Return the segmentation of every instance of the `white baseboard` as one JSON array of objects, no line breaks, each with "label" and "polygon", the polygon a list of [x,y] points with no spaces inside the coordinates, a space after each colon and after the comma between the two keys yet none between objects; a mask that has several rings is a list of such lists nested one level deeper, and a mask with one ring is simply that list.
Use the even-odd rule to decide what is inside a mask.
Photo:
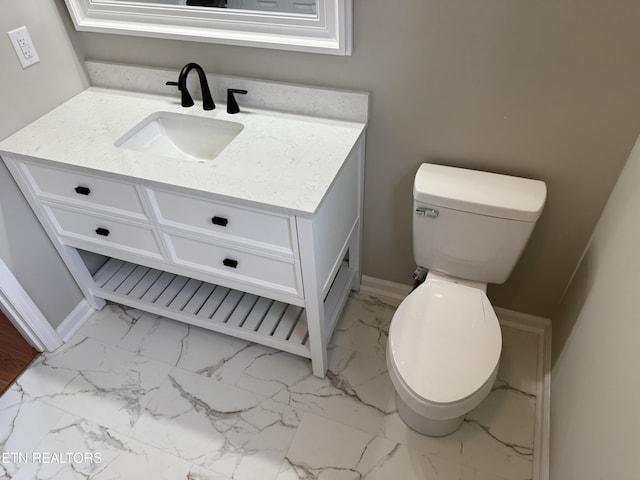
[{"label": "white baseboard", "polygon": [[361,281],[361,286],[360,290],[361,292],[373,295],[378,295],[397,300],[402,300],[412,291],[412,286],[385,280],[365,275],[363,275]]},{"label": "white baseboard", "polygon": [[0,308],[15,327],[27,341],[31,345],[39,351],[52,351],[56,349],[62,344],[62,340],[28,294],[2,260],[0,258]]},{"label": "white baseboard", "polygon": [[95,311],[95,309],[89,305],[86,299],[83,298],[78,304],[60,324],[56,329],[57,334],[62,338],[64,342],[68,341],[75,333],[88,319]]},{"label": "white baseboard", "polygon": [[501,307],[494,306],[494,309],[499,319],[502,324],[511,324],[515,327],[536,332],[546,332],[551,329],[551,320],[547,318],[524,313],[515,311]]},{"label": "white baseboard", "polygon": [[536,428],[534,444],[533,480],[549,480],[550,416],[551,355],[551,323],[550,319],[514,311],[498,307],[493,307],[502,325],[508,326],[538,334],[540,339],[538,347],[538,358],[543,359],[538,365],[537,377],[538,381],[536,411]]}]

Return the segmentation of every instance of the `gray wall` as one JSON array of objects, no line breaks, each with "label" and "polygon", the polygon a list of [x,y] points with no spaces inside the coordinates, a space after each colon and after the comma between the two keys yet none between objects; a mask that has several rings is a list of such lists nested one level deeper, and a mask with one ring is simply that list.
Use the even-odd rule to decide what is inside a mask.
[{"label": "gray wall", "polygon": [[[22,0],[18,2],[3,0],[1,4],[0,27],[0,64],[2,68],[0,79],[0,138],[4,138],[84,89],[87,83],[81,66],[72,48],[63,23],[68,18],[58,11],[58,7],[53,0]],[[0,257],[29,294],[51,324],[56,327],[82,299],[82,295],[2,162],[0,162]],[[40,63],[23,70],[11,45],[4,32],[26,25],[41,59]]]},{"label": "gray wall", "polygon": [[624,168],[595,230],[591,241],[562,302],[560,312],[553,320],[553,358],[551,396],[551,479],[558,480],[636,479],[640,472],[640,458],[637,451],[640,440],[640,417],[637,412],[640,401],[640,385],[637,380],[637,368],[640,364],[638,298],[640,291],[637,275],[640,268],[640,224],[637,219],[640,206],[640,140]]},{"label": "gray wall", "polygon": [[98,60],[177,68],[189,61],[200,62],[208,72],[370,91],[373,99],[367,150],[365,206],[364,270],[365,274],[407,284],[414,266],[411,250],[411,180],[421,161],[440,162],[546,180],[549,190],[548,206],[520,263],[506,285],[489,287],[494,305],[547,316],[553,312],[591,232],[640,127],[640,63],[638,59],[640,3],[634,0],[621,0],[612,4],[601,0],[530,2],[507,0],[354,0],[355,35],[353,57],[340,57],[114,35],[72,32],[84,57]]}]

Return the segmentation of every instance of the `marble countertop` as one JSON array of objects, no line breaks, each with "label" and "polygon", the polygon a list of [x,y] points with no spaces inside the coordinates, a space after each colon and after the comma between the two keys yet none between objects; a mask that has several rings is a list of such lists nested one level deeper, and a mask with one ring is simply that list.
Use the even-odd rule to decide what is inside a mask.
[{"label": "marble countertop", "polygon": [[[178,91],[172,97],[91,87],[1,142],[0,153],[49,161],[142,180],[194,190],[247,205],[260,206],[287,213],[306,216],[313,215],[366,126],[362,123],[319,118],[247,108],[234,115],[227,114],[225,106],[218,104],[215,110],[203,111],[199,102],[192,108],[181,108]],[[152,155],[117,147],[113,144],[123,135],[149,115],[158,111],[180,113],[232,121],[244,124],[242,132],[213,160],[201,162]]]}]

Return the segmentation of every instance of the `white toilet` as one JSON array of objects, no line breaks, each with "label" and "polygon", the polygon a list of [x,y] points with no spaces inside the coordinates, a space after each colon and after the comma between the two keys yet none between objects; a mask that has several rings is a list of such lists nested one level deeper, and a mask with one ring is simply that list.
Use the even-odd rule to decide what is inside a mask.
[{"label": "white toilet", "polygon": [[546,185],[541,181],[445,166],[422,164],[416,175],[414,188],[413,244],[416,263],[429,269],[425,282],[404,299],[394,315],[390,328],[387,352],[388,371],[396,391],[397,409],[402,420],[415,431],[428,436],[443,436],[454,432],[462,423],[466,414],[480,403],[490,392],[497,374],[502,342],[500,327],[495,313],[485,293],[487,283],[502,283],[507,279],[520,256],[541,213],[546,199]]}]

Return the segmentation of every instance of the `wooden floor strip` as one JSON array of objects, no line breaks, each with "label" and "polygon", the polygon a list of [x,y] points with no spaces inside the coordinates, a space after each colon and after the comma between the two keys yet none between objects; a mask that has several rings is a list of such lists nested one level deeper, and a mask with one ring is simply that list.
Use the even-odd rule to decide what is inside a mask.
[{"label": "wooden floor strip", "polygon": [[0,395],[16,379],[37,356],[38,352],[30,346],[4,314],[0,311]]}]

